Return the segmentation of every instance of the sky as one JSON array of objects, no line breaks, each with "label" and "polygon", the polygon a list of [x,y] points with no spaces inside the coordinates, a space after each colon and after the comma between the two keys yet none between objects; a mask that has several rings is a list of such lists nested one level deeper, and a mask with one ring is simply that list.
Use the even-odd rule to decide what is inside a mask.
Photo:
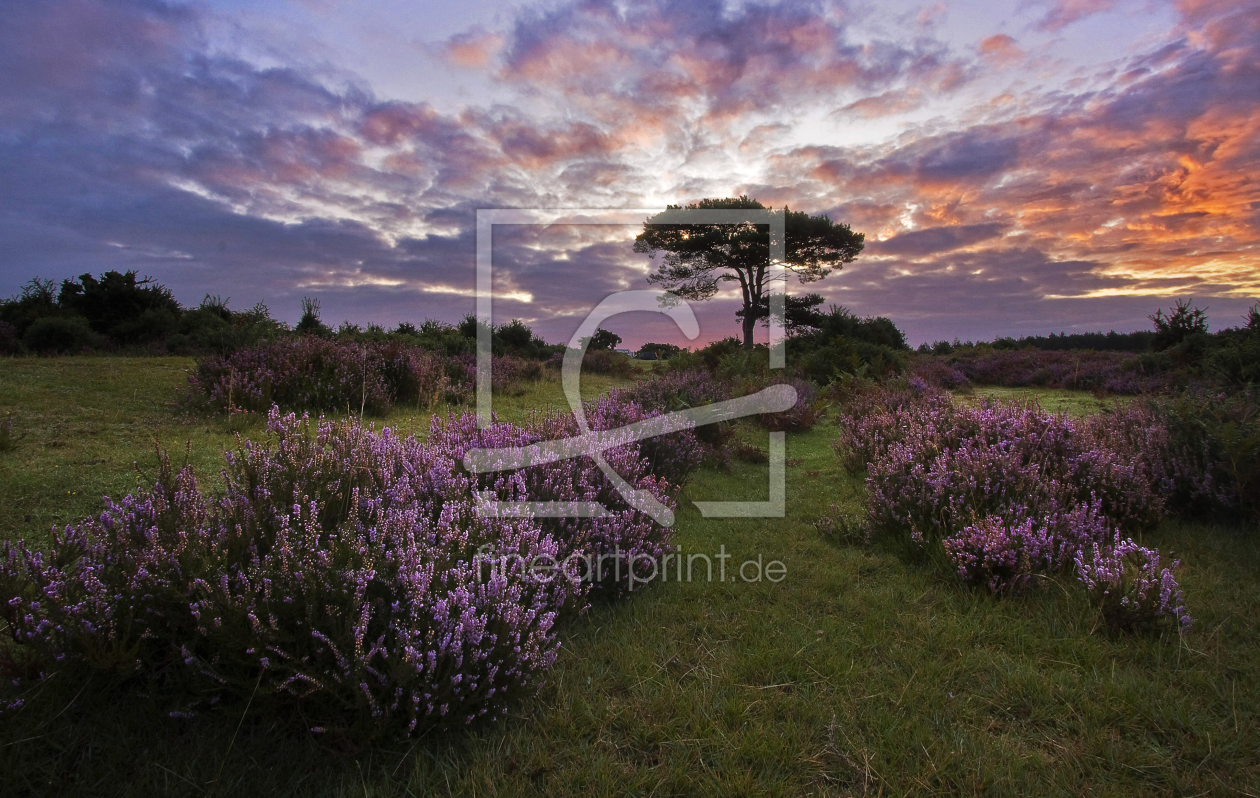
[{"label": "sky", "polygon": [[[705,198],[747,195],[777,207],[825,214],[867,236],[862,257],[820,282],[787,290],[816,292],[861,314],[892,317],[912,341],[1149,327],[1148,315],[1177,298],[1193,297],[1217,327],[1234,326],[1260,294],[1260,18],[1256,3],[1213,0],[976,0],[972,2],[488,2],[325,0],[42,0],[0,6],[0,296],[14,295],[29,280],[133,269],[172,288],[186,306],[218,294],[239,310],[264,301],[276,317],[296,322],[304,295],[319,298],[325,322],[455,321],[474,310],[477,208],[658,208]],[[495,227],[495,321],[523,318],[550,341],[566,341],[589,310],[613,291],[645,287],[652,262],[632,250],[635,225]],[[665,318],[638,313],[606,324],[633,346],[650,340],[686,343]],[[730,291],[697,306],[703,341],[737,334],[737,297]]]}]

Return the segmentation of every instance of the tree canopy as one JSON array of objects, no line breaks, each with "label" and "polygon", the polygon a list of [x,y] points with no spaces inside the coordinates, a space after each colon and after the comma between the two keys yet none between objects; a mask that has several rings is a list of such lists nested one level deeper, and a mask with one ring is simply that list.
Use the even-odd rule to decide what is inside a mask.
[{"label": "tree canopy", "polygon": [[[690,300],[707,300],[716,294],[725,282],[737,282],[741,288],[743,347],[752,348],[755,323],[769,313],[767,282],[781,275],[783,269],[796,274],[802,284],[817,281],[856,258],[864,246],[864,236],[822,214],[812,216],[786,207],[774,212],[785,214],[785,263],[771,264],[769,224],[691,224],[661,223],[661,214],[648,218],[635,242],[635,252],[664,255],[660,266],[647,280]],[[743,196],[736,198],[710,198],[684,206],[669,205],[666,212],[687,209],[710,210],[772,210],[756,200]]]}]

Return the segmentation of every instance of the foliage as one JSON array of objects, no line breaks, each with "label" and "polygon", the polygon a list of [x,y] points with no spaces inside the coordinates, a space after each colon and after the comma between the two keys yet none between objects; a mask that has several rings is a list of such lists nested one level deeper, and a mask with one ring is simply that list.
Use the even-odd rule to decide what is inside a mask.
[{"label": "foliage", "polygon": [[[347,409],[378,414],[398,403],[413,403],[430,407],[449,396],[457,401],[472,389],[468,369],[456,365],[454,369],[435,353],[397,344],[346,344],[306,335],[298,340],[284,340],[253,348],[239,350],[227,356],[212,356],[200,361],[190,383],[214,409],[263,412],[275,404],[286,410],[338,411]],[[459,375],[453,381],[450,371]]]},{"label": "foliage", "polygon": [[1179,459],[1207,472],[1204,484],[1180,488],[1176,494],[1179,505],[1187,514],[1230,515],[1238,513],[1253,520],[1260,519],[1260,406],[1251,392],[1228,393],[1209,392],[1191,389],[1176,396],[1157,399],[1150,404],[1151,422],[1167,430],[1171,444],[1181,455]]},{"label": "foliage", "polygon": [[[660,214],[645,221],[643,231],[636,237],[635,251],[654,255],[664,252],[664,257],[656,272],[648,277],[649,283],[658,284],[687,300],[704,300],[715,296],[722,282],[737,282],[741,288],[742,308],[743,348],[752,349],[755,325],[762,312],[768,312],[767,281],[772,278],[768,224],[682,224],[663,222]],[[785,227],[785,267],[804,283],[824,279],[830,271],[854,260],[862,249],[864,236],[822,214],[815,216],[785,208],[781,209]],[[689,210],[765,210],[765,205],[746,196],[735,198],[706,199],[685,206]],[[671,204],[666,212],[683,209]]]},{"label": "foliage", "polygon": [[1131,539],[1122,539],[1118,533],[1107,546],[1094,542],[1078,551],[1074,558],[1078,578],[1101,609],[1105,621],[1112,630],[1131,631],[1156,625],[1162,618],[1173,618],[1183,628],[1191,626],[1192,621],[1183,604],[1182,590],[1173,576],[1180,563],[1174,560],[1168,568],[1160,569],[1160,552],[1139,545]]},{"label": "foliage", "polygon": [[[99,517],[63,530],[48,553],[6,544],[0,570],[0,604],[16,641],[32,648],[46,668],[68,657],[99,668],[137,672],[153,677],[173,668],[197,690],[250,694],[250,686],[270,697],[301,702],[315,723],[417,729],[442,721],[463,723],[504,712],[506,698],[531,684],[554,661],[557,645],[554,628],[560,613],[580,598],[579,583],[565,579],[543,579],[526,569],[537,558],[558,558],[561,545],[530,519],[482,519],[475,512],[470,487],[451,448],[366,430],[351,421],[319,425],[271,412],[269,426],[274,444],[243,444],[227,457],[227,492],[219,502],[206,502],[189,468],[176,472],[165,458],[154,489],[108,505]],[[493,571],[477,557],[479,551],[500,556]]]},{"label": "foliage", "polygon": [[1155,327],[1155,334],[1151,342],[1152,350],[1163,351],[1183,343],[1189,337],[1198,335],[1205,336],[1208,332],[1208,322],[1205,310],[1195,307],[1191,304],[1192,300],[1178,300],[1166,315],[1161,308],[1149,317]]},{"label": "foliage", "polygon": [[93,331],[84,318],[71,316],[50,316],[37,319],[27,329],[22,341],[27,350],[40,354],[56,354],[75,353],[100,346],[103,339]]},{"label": "foliage", "polygon": [[953,389],[964,387],[969,383],[1010,387],[1036,387],[1081,390],[1128,395],[1157,392],[1171,388],[1176,378],[1167,365],[1129,353],[1112,351],[1004,350],[982,345],[943,356],[916,355],[910,371],[938,387]]},{"label": "foliage", "polygon": [[[665,413],[681,411],[709,404],[729,398],[733,395],[734,387],[730,381],[715,377],[707,371],[672,369],[654,375],[650,378],[641,381],[631,388],[615,390],[611,395],[620,400],[633,403],[654,413]],[[720,422],[696,428],[694,432],[701,445],[701,454],[704,460],[719,468],[726,468],[730,461],[734,439],[734,422]]]},{"label": "foliage", "polygon": [[755,420],[761,426],[772,431],[789,431],[796,432],[812,429],[822,416],[821,403],[813,387],[809,382],[799,379],[783,379],[773,378],[766,384],[789,384],[795,389],[797,398],[792,407],[785,411],[756,415]]},{"label": "foliage", "polygon": [[583,372],[587,373],[626,377],[635,372],[636,368],[632,358],[624,354],[607,349],[588,349],[583,357],[582,366]]},{"label": "foliage", "polygon": [[[1084,550],[1101,552],[1089,562],[1129,556],[1116,535],[1150,530],[1168,512],[1163,493],[1177,478],[1179,469],[1168,461],[1173,453],[1156,438],[1134,439],[1133,431],[1147,428],[1149,417],[1124,418],[1125,409],[1115,413],[1121,418],[1096,426],[1041,412],[1037,407],[985,403],[975,407],[955,405],[948,395],[922,388],[872,389],[849,404],[837,448],[851,466],[867,470],[868,520],[871,528],[909,544],[913,549],[944,552],[963,580],[999,593],[1024,588],[1034,574],[1060,572],[1077,563]],[[1148,569],[1135,575],[1120,572],[1107,597],[1123,591],[1144,617],[1169,617],[1188,625],[1182,607],[1153,602],[1144,579],[1157,578],[1163,585],[1177,588],[1170,569],[1151,575]],[[1183,474],[1184,478],[1206,482],[1207,475]]]},{"label": "foliage", "polygon": [[[99,668],[188,681],[187,701],[203,691],[252,695],[250,687],[273,699],[300,703],[322,729],[337,723],[413,731],[441,722],[466,722],[503,713],[508,698],[536,681],[556,657],[555,623],[566,613],[580,610],[589,587],[613,596],[632,591],[635,558],[659,559],[670,550],[667,530],[627,504],[589,458],[577,458],[507,473],[469,477],[459,464],[468,448],[524,445],[576,433],[572,416],[549,416],[525,428],[501,423],[479,431],[472,416],[434,420],[427,442],[363,428],[355,421],[312,423],[272,408],[267,427],[274,439],[258,445],[247,441],[228,454],[224,497],[207,501],[189,468],[176,472],[164,456],[155,487],[107,505],[103,514],[55,535],[50,552],[6,543],[0,562],[0,610],[16,642],[26,646],[44,672],[67,658]],[[675,488],[700,461],[696,437],[685,431],[651,439],[655,457],[644,457],[634,441],[608,450],[604,456],[628,482],[670,504]],[[506,501],[601,501],[613,511],[600,518],[482,518],[474,508],[478,495]],[[650,418],[635,404],[607,397],[588,407],[594,428],[607,429]]]},{"label": "foliage", "polygon": [[110,270],[104,273],[98,280],[89,273],[82,274],[77,280],[63,280],[58,298],[58,305],[85,318],[93,330],[123,345],[149,343],[163,338],[174,331],[181,310],[170,290],[149,278],[139,279],[136,271],[119,272]]},{"label": "foliage", "polygon": [[640,359],[657,360],[667,360],[683,351],[679,346],[673,344],[661,343],[653,343],[649,342],[640,347],[637,355]]},{"label": "foliage", "polygon": [[622,338],[618,335],[609,331],[599,328],[595,332],[590,338],[588,344],[587,351],[595,350],[598,351],[602,350],[613,351],[622,342]]},{"label": "foliage", "polygon": [[315,335],[321,337],[331,337],[332,333],[331,329],[322,322],[320,315],[320,302],[317,298],[303,297],[301,301],[301,307],[302,313],[299,321],[295,328],[295,332],[304,335]]}]

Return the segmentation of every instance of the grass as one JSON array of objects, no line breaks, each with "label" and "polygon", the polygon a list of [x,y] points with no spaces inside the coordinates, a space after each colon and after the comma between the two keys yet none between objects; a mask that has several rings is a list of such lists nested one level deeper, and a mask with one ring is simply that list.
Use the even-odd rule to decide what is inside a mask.
[{"label": "grass", "polygon": [[966,392],[955,394],[958,399],[965,402],[975,402],[982,398],[1013,402],[1024,402],[1035,401],[1044,410],[1054,413],[1066,413],[1073,416],[1086,416],[1112,406],[1118,402],[1130,401],[1131,397],[1108,396],[1100,398],[1087,391],[1041,388],[1036,389],[995,386],[978,386]]},{"label": "grass", "polygon": [[[1077,592],[1052,581],[1025,596],[995,600],[880,545],[844,545],[825,540],[813,523],[834,505],[854,516],[861,511],[862,483],[841,470],[829,446],[836,429],[825,425],[788,437],[788,513],[785,519],[704,519],[684,500],[676,537],[686,553],[730,553],[725,582],[705,580],[699,559],[691,582],[666,581],[618,604],[596,606],[565,630],[562,655],[539,696],[516,705],[504,723],[367,747],[306,735],[295,720],[265,708],[234,706],[189,721],[165,717],[166,704],[98,675],[50,681],[22,712],[0,718],[0,794],[347,795],[858,795],[945,794],[1248,795],[1260,784],[1260,663],[1258,539],[1246,530],[1168,523],[1152,539],[1182,558],[1187,601],[1198,622],[1188,635],[1107,636]],[[35,524],[12,520],[19,511],[71,519],[95,508],[88,494],[127,487],[126,464],[147,457],[150,433],[175,443],[192,438],[194,463],[208,469],[232,432],[225,421],[192,417],[169,403],[188,363],[176,360],[0,361],[0,403],[22,420],[18,449],[0,455],[0,485],[26,509],[3,509],[3,535],[18,536]],[[703,471],[686,491],[685,499],[765,499],[767,466],[735,462],[730,473]],[[557,384],[542,384],[525,396],[495,401],[506,418],[540,405],[564,406]],[[787,565],[783,582],[728,581],[739,564],[760,557]],[[764,432],[746,428],[740,434],[764,447]],[[611,385],[587,377],[592,392]]]}]

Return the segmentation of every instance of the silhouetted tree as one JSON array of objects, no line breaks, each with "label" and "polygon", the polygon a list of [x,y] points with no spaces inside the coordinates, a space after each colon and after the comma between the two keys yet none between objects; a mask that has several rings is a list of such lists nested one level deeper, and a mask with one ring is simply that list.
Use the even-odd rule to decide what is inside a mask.
[{"label": "silhouetted tree", "polygon": [[1161,308],[1149,317],[1155,326],[1155,335],[1151,347],[1157,351],[1167,350],[1179,344],[1192,334],[1206,334],[1208,330],[1208,322],[1205,310],[1192,306],[1192,300],[1185,301],[1178,299],[1166,316]]},{"label": "silhouetted tree", "polygon": [[[863,248],[864,236],[824,215],[813,216],[785,208],[776,212],[785,214],[785,264],[769,263],[769,226],[749,224],[676,224],[659,222],[660,215],[645,220],[643,231],[636,237],[635,252],[652,254],[665,253],[663,263],[648,278],[649,283],[658,284],[687,300],[706,300],[716,294],[723,282],[738,282],[741,287],[743,347],[751,350],[756,322],[768,311],[767,281],[776,276],[777,269],[784,268],[796,274],[802,283],[820,281],[834,269],[854,260]],[[746,196],[735,198],[706,199],[687,205],[685,209],[767,209],[763,204]],[[668,206],[668,210],[680,210],[683,206]]]}]

